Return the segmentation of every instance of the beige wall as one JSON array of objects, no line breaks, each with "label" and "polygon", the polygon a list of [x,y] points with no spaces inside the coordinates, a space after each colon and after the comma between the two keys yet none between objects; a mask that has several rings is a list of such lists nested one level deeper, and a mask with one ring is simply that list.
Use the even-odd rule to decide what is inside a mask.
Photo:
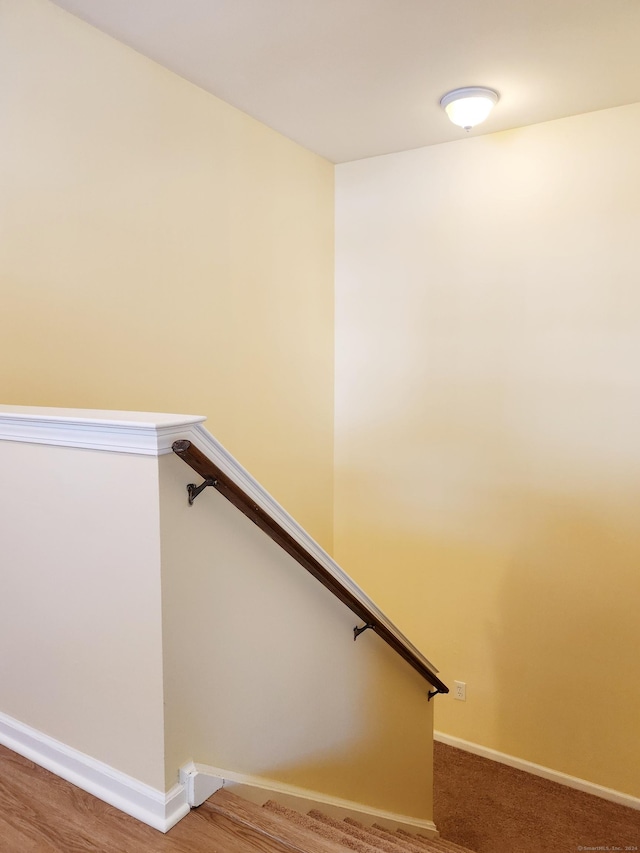
[{"label": "beige wall", "polygon": [[[263,781],[285,783],[320,798],[339,798],[417,820],[432,820],[432,703],[427,702],[428,684],[372,631],[354,643],[352,630],[358,619],[274,543],[214,490],[206,490],[190,508],[185,487],[194,474],[175,454],[154,455],[180,435],[201,441],[203,434],[177,415],[121,416],[117,413],[45,409],[29,410],[3,406],[0,447],[0,531],[1,549],[0,642],[0,713],[81,752],[162,792],[176,786],[179,768],[192,761]],[[73,782],[96,780],[90,765],[88,774]]]},{"label": "beige wall", "polygon": [[43,0],[2,0],[0,7],[0,356],[0,400],[5,403],[200,413],[208,416],[211,431],[327,548],[331,545],[333,345],[333,167],[318,157]]},{"label": "beige wall", "polygon": [[432,707],[427,700],[428,684],[371,631],[354,643],[352,630],[358,619],[300,566],[213,489],[206,490],[189,508],[184,490],[191,471],[174,455],[160,459],[160,478],[167,788],[176,782],[176,770],[190,760],[340,798],[419,819],[432,820]]},{"label": "beige wall", "polygon": [[[638,371],[638,138],[640,107],[632,106],[507,133],[340,166],[338,212],[336,528],[338,558],[442,670],[445,678],[468,681],[467,703],[438,698],[436,726],[444,731],[638,796],[635,712],[640,698],[634,658],[638,643]],[[0,358],[0,400],[13,403],[202,412],[215,435],[326,548],[331,546],[333,171],[331,165],[42,0],[0,0]]]},{"label": "beige wall", "polygon": [[440,668],[443,679],[467,681],[467,703],[440,697],[436,702],[436,729],[636,796],[640,795],[640,741],[637,736],[640,581],[640,408],[640,200],[640,104],[495,135],[338,166],[337,172],[336,558]]},{"label": "beige wall", "polygon": [[164,790],[164,738],[160,554],[157,458],[0,440],[0,541],[0,584],[0,710],[11,717],[158,790]]}]

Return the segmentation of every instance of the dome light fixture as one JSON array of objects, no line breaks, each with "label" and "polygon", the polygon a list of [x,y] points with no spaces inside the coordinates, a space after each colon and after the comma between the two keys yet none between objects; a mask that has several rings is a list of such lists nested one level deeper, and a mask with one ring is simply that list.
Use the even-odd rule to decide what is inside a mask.
[{"label": "dome light fixture", "polygon": [[485,120],[499,99],[498,93],[491,89],[483,87],[466,87],[450,91],[441,98],[440,103],[453,123],[463,128],[468,132],[471,128]]}]

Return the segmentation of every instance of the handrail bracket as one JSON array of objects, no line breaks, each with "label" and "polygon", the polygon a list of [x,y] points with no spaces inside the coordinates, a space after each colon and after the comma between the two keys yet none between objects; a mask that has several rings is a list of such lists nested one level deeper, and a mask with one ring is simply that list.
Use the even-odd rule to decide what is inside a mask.
[{"label": "handrail bracket", "polygon": [[188,502],[191,507],[195,499],[205,488],[210,486],[215,487],[217,484],[217,479],[213,478],[206,478],[200,486],[196,486],[195,484],[191,483],[187,485],[188,498]]},{"label": "handrail bracket", "polygon": [[218,492],[307,571],[352,612],[361,624],[353,629],[354,640],[363,632],[370,629],[435,688],[435,692],[429,693],[429,699],[438,693],[448,693],[448,688],[436,675],[437,670],[389,623],[365,597],[358,596],[346,581],[336,576],[330,568],[300,541],[251,495],[243,489],[235,479],[189,440],[179,439],[172,443],[172,450],[205,481],[198,487],[193,483],[187,486],[190,506],[201,491],[208,486],[215,486]]},{"label": "handrail bracket", "polygon": [[361,627],[356,626],[353,628],[354,636],[354,642],[360,634],[369,629],[373,629],[374,625],[368,623]]}]

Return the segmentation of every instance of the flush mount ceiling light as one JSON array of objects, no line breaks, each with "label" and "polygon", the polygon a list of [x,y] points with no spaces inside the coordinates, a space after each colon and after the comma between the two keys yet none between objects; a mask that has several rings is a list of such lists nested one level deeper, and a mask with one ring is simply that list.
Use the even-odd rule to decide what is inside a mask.
[{"label": "flush mount ceiling light", "polygon": [[449,92],[442,97],[440,104],[444,109],[452,122],[468,131],[472,128],[486,119],[499,98],[498,93],[491,89],[483,87],[467,87],[457,89]]}]

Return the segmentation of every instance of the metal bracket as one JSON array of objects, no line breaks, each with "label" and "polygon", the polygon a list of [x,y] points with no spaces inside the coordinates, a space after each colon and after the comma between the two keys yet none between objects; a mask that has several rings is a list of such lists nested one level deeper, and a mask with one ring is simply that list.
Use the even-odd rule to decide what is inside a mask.
[{"label": "metal bracket", "polygon": [[208,486],[217,486],[217,479],[211,478],[206,478],[200,486],[196,486],[194,483],[187,484],[188,500],[189,505],[193,505],[195,498]]},{"label": "metal bracket", "polygon": [[428,692],[428,701],[429,701],[437,695],[443,692],[437,689],[432,691]]},{"label": "metal bracket", "polygon": [[353,630],[354,634],[354,642],[359,635],[368,629],[374,628],[374,625],[370,624],[365,624],[364,626],[360,627],[355,626]]}]

